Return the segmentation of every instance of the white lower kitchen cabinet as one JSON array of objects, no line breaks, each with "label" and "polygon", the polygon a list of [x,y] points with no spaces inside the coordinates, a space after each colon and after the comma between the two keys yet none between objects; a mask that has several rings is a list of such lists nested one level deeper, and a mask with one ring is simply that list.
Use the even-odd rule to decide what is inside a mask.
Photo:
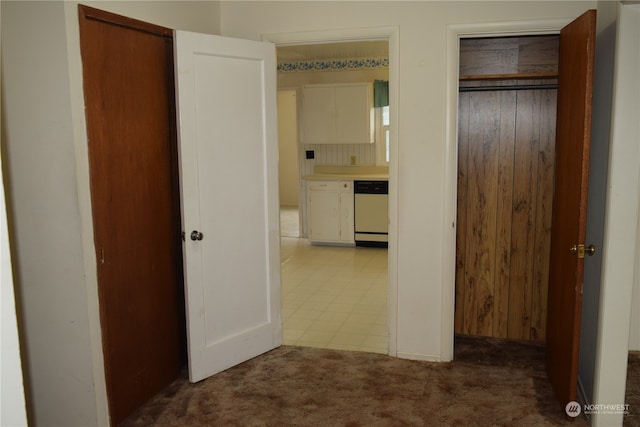
[{"label": "white lower kitchen cabinet", "polygon": [[344,245],[354,245],[354,214],[353,210],[354,204],[353,181],[309,181],[307,187],[308,238],[311,243],[337,244]]}]

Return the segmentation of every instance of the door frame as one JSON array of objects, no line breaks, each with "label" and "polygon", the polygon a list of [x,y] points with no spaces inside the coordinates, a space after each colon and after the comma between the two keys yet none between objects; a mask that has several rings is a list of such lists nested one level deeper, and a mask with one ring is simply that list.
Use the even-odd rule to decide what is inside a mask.
[{"label": "door frame", "polygon": [[262,41],[271,42],[278,46],[316,44],[323,44],[337,42],[386,40],[389,44],[389,84],[392,89],[389,94],[390,110],[390,150],[389,173],[389,219],[388,278],[388,312],[389,346],[388,355],[397,357],[398,313],[397,307],[398,293],[398,209],[398,147],[399,143],[398,134],[399,100],[398,96],[399,80],[399,26],[393,26],[375,27],[342,29],[296,32],[274,33],[265,33],[261,35]]},{"label": "door frame", "polygon": [[[303,218],[306,211],[306,207],[304,201],[304,189],[302,185],[298,185],[297,197],[298,209],[298,231],[299,237],[305,237],[306,235],[304,228]],[[301,106],[300,102],[301,96],[301,92],[299,87],[286,86],[281,88],[276,87],[277,96],[282,92],[295,92],[296,95],[296,129],[299,134],[300,125],[300,116],[297,112],[300,111]],[[297,151],[296,159],[298,171],[298,178],[299,184],[302,179],[303,159],[300,148],[298,146]],[[278,167],[278,176],[280,173],[280,164]],[[280,143],[279,136],[278,138],[278,144]]]},{"label": "door frame", "polygon": [[441,337],[442,361],[453,361],[454,343],[455,294],[457,207],[458,145],[458,107],[459,39],[477,37],[501,37],[558,34],[563,27],[576,18],[574,17],[558,19],[450,25],[447,26],[447,82],[445,86],[447,91],[446,102],[446,135],[445,158],[445,202],[443,208],[443,215],[446,223],[451,222],[452,228],[445,230],[442,252],[444,256],[442,273],[443,281],[442,299],[441,303],[442,311]]}]

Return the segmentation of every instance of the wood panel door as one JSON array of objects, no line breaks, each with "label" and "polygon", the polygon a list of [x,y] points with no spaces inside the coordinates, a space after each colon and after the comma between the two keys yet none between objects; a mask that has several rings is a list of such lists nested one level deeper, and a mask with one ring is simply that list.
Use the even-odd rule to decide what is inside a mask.
[{"label": "wood panel door", "polygon": [[[455,331],[462,334],[519,339],[544,340],[546,325],[546,311],[551,223],[551,203],[553,191],[556,103],[556,89],[516,90],[512,88],[546,85],[549,81],[506,80],[502,81],[466,81],[460,83],[459,107],[458,188]],[[466,91],[469,87],[482,90]],[[495,88],[486,91],[488,85]]]},{"label": "wood panel door", "polygon": [[553,203],[553,216],[549,286],[548,322],[550,326],[546,341],[546,368],[549,379],[563,408],[568,402],[576,400],[580,328],[585,255],[572,250],[573,246],[585,245],[588,179],[591,121],[591,110],[595,44],[596,11],[591,9],[561,30],[557,125],[555,193]]},{"label": "wood panel door", "polygon": [[179,202],[178,198],[172,38],[170,30],[79,5],[80,30],[90,167],[91,189],[101,322],[107,392],[111,424],[117,424],[179,375],[185,346],[180,237]]}]

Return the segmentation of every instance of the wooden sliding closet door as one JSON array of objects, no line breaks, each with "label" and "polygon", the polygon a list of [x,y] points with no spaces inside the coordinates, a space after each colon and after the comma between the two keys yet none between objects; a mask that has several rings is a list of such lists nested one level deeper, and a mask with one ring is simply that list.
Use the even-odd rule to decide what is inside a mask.
[{"label": "wooden sliding closet door", "polygon": [[79,15],[90,167],[92,206],[105,372],[111,424],[115,426],[179,375],[186,347],[180,227],[173,71],[173,35],[172,30],[79,5]]},{"label": "wooden sliding closet door", "polygon": [[[459,140],[456,296],[455,333],[505,338],[544,340],[545,334],[554,166],[556,99],[556,89],[469,91],[462,89],[459,98]],[[545,83],[541,81],[511,81],[461,82],[461,86],[511,85],[516,86]]]}]

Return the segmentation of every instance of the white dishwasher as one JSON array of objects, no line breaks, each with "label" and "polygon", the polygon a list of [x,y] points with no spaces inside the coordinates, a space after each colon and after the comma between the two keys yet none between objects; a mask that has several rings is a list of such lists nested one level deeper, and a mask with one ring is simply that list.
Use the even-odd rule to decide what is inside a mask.
[{"label": "white dishwasher", "polygon": [[354,218],[355,240],[357,246],[365,246],[388,247],[388,181],[379,181],[375,180],[365,181],[356,180],[354,183]]}]

